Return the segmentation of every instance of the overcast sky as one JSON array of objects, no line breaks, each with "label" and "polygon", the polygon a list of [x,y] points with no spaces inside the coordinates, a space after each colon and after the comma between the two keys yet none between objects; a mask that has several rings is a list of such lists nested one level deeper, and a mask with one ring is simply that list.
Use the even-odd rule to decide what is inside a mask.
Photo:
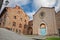
[{"label": "overcast sky", "polygon": [[56,12],[58,12],[60,9],[60,0],[9,0],[9,2],[8,6],[11,7],[16,7],[14,6],[19,5],[27,14],[28,16],[29,14],[31,20],[32,19],[34,18],[32,17],[39,8],[44,7],[55,7]]}]

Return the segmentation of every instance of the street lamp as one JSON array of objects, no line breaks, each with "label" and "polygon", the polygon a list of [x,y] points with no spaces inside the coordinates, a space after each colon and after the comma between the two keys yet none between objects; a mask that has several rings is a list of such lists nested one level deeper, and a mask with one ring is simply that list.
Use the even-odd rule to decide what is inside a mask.
[{"label": "street lamp", "polygon": [[5,5],[8,5],[9,1],[7,0],[5,1]]},{"label": "street lamp", "polygon": [[0,9],[1,9],[3,2],[3,0],[0,0]]}]

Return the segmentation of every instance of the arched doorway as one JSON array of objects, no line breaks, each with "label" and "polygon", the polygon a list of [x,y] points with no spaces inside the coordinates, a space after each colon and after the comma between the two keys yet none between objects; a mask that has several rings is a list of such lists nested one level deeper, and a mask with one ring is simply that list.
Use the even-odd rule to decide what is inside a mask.
[{"label": "arched doorway", "polygon": [[43,23],[41,23],[40,26],[40,35],[45,36],[46,34],[46,25]]},{"label": "arched doorway", "polygon": [[31,35],[33,34],[33,31],[32,27],[28,27],[28,34]]},{"label": "arched doorway", "polygon": [[58,29],[59,37],[60,35],[60,29]]},{"label": "arched doorway", "polygon": [[24,27],[24,31],[22,32],[26,35],[27,35],[27,31],[28,25],[25,24]]}]

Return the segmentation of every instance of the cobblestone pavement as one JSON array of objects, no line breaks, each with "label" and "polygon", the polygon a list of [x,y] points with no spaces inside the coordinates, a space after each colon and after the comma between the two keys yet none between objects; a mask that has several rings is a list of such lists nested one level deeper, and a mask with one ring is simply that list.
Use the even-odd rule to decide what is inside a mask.
[{"label": "cobblestone pavement", "polygon": [[0,40],[34,40],[34,39],[27,37],[23,35],[19,35],[15,33],[5,29],[1,28],[0,29]]}]

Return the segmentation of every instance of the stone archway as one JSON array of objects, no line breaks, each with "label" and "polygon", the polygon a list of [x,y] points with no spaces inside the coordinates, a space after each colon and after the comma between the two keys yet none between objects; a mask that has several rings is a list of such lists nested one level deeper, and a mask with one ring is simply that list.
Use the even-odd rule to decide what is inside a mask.
[{"label": "stone archway", "polygon": [[58,29],[58,33],[60,37],[60,29]]},{"label": "stone archway", "polygon": [[33,33],[33,31],[32,27],[28,27],[28,32],[26,32],[30,35],[34,34]]},{"label": "stone archway", "polygon": [[27,26],[25,23],[24,27],[23,34],[27,35],[28,24]]},{"label": "stone archway", "polygon": [[39,35],[41,35],[45,36],[46,34],[46,25],[43,23],[41,23],[40,26],[39,32],[40,30]]}]

